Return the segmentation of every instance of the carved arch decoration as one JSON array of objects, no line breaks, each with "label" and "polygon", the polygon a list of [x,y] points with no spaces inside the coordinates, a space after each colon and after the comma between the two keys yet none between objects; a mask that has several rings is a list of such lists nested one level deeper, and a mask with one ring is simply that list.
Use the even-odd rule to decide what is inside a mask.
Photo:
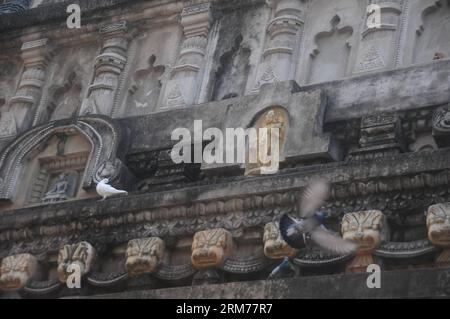
[{"label": "carved arch decoration", "polygon": [[347,36],[344,42],[345,54],[344,59],[341,72],[342,74],[334,74],[332,79],[336,79],[342,76],[346,76],[349,61],[350,57],[350,51],[353,46],[355,33],[353,27],[349,25],[343,25],[340,15],[335,15],[330,21],[330,28],[327,30],[323,30],[317,33],[314,38],[312,49],[309,55],[310,57],[310,63],[308,75],[308,82],[318,82],[314,80],[314,70],[316,59],[320,56],[321,52],[320,45],[321,40],[338,36],[339,37]]},{"label": "carved arch decoration", "polygon": [[[450,45],[448,44],[450,41],[450,0],[438,0],[436,1],[424,1],[420,8],[419,24],[416,30],[416,37],[415,37],[413,61],[415,63],[427,62],[433,60],[437,60],[450,57]],[[439,44],[437,46],[433,45],[437,43]]]},{"label": "carved arch decoration", "polygon": [[26,160],[28,155],[32,152],[37,149],[55,135],[74,130],[88,140],[92,147],[91,154],[86,165],[86,171],[81,181],[83,189],[91,189],[103,178],[109,178],[111,182],[117,181],[127,175],[127,171],[123,164],[123,158],[126,153],[126,131],[107,117],[96,115],[97,116],[81,117],[76,120],[64,121],[56,121],[35,128],[18,137],[8,145],[0,155],[0,200],[7,201],[13,201],[20,174],[26,166]]}]

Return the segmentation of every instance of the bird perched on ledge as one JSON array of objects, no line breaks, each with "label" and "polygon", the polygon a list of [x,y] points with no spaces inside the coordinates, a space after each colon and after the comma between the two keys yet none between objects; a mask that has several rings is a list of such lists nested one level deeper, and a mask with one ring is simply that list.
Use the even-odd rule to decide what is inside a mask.
[{"label": "bird perched on ledge", "polygon": [[318,210],[323,204],[329,193],[329,186],[326,181],[322,180],[315,182],[308,186],[304,192],[299,205],[301,219],[297,220],[286,214],[281,217],[280,224],[280,233],[287,244],[294,248],[300,249],[305,246],[310,247],[310,241],[316,244],[321,249],[333,254],[342,255],[353,253],[358,246],[354,243],[343,239],[334,235],[326,229],[323,223],[328,214]]},{"label": "bird perched on ledge", "polygon": [[97,193],[101,196],[102,196],[102,201],[103,201],[112,196],[122,194],[128,195],[128,192],[123,190],[118,190],[108,184],[110,180],[106,179],[104,179],[98,183],[96,189]]}]

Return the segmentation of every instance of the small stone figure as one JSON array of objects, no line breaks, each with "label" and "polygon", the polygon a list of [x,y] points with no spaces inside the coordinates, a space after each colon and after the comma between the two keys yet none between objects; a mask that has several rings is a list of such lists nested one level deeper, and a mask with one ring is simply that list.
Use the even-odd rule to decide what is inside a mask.
[{"label": "small stone figure", "polygon": [[57,202],[64,201],[68,199],[69,183],[66,174],[61,174],[58,181],[45,195],[42,201],[45,203],[52,203]]}]

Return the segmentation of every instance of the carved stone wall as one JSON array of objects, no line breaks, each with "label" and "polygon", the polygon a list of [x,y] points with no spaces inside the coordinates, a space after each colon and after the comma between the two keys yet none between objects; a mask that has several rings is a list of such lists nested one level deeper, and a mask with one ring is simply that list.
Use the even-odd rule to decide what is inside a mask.
[{"label": "carved stone wall", "polygon": [[[405,269],[449,267],[448,211],[450,176],[450,58],[450,2],[446,0],[314,0],[249,0],[82,1],[83,23],[80,29],[66,30],[66,15],[61,1],[22,1],[0,6],[0,165],[0,298],[16,293],[23,297],[61,297],[83,293],[95,295],[112,291],[147,290],[181,286],[266,279],[280,260],[288,256],[293,276],[301,276],[363,272],[372,262],[405,275]],[[253,128],[279,128],[280,161],[273,173],[260,174],[267,167],[258,159],[257,163],[191,162],[174,163],[170,155],[175,142],[171,135],[176,128],[186,128],[192,136],[186,149],[203,151],[209,146],[194,133],[194,122],[202,119],[202,129]],[[354,255],[334,256],[317,249],[294,250],[279,236],[278,221],[285,212],[296,216],[296,203],[303,189],[315,178],[326,178],[330,183],[330,199],[322,208],[330,214],[324,223],[328,229],[360,244]],[[98,202],[94,186],[106,177],[114,187],[128,190],[130,195]],[[81,266],[83,290],[71,291],[65,286],[69,265]],[[380,6],[380,27],[368,26],[372,13],[366,9],[370,5]],[[265,137],[256,139],[271,150],[273,144]],[[443,296],[448,280],[440,281],[439,296]]]}]

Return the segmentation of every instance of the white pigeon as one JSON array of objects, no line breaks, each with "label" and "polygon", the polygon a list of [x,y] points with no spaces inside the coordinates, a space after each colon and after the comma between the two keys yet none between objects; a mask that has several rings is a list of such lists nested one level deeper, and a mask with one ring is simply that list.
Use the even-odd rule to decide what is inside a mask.
[{"label": "white pigeon", "polygon": [[118,190],[108,184],[109,180],[107,179],[103,179],[102,181],[97,184],[96,189],[97,193],[101,196],[102,196],[102,201],[108,198],[109,197],[120,194],[126,194],[127,196],[128,192],[123,190]]}]

